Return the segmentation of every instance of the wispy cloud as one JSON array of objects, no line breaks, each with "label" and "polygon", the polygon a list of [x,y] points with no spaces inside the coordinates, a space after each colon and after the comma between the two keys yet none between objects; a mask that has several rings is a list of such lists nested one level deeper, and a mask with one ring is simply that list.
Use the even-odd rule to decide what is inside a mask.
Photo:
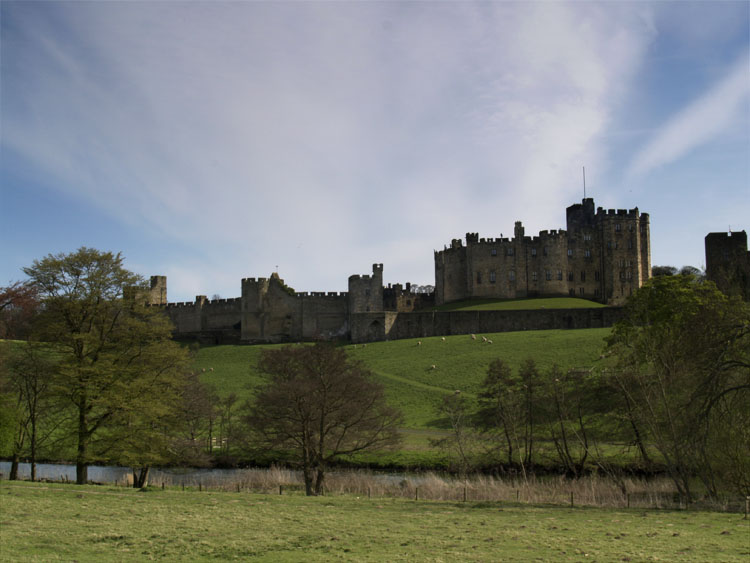
[{"label": "wispy cloud", "polygon": [[119,221],[150,232],[164,244],[174,239],[192,247],[207,291],[232,295],[217,285],[225,278],[266,275],[276,267],[298,289],[342,289],[348,274],[365,271],[372,262],[386,262],[386,279],[424,283],[432,281],[432,249],[470,230],[489,236],[507,235],[516,219],[525,220],[527,232],[561,225],[563,207],[579,197],[581,164],[602,170],[607,159],[599,139],[654,34],[647,6],[545,3],[452,4],[70,3],[47,6],[15,4],[5,10],[3,148],[26,162],[57,189],[94,203]]},{"label": "wispy cloud", "polygon": [[694,149],[711,141],[720,135],[733,129],[737,123],[745,123],[748,100],[750,95],[750,56],[745,52],[731,67],[723,77],[705,93],[669,119],[637,153],[632,162],[629,171],[631,177],[646,175],[653,170],[685,157]]}]

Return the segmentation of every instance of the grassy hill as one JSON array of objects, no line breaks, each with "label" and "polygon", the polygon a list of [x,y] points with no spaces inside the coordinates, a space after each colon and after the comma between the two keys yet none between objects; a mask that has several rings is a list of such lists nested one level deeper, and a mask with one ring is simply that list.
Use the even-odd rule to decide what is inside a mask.
[{"label": "grassy hill", "polygon": [[[346,346],[350,355],[370,368],[385,386],[390,402],[404,411],[408,429],[441,429],[434,412],[444,395],[458,390],[471,397],[475,396],[492,360],[502,357],[515,371],[526,358],[533,358],[543,372],[555,364],[564,369],[575,367],[590,367],[597,362],[611,329],[598,329],[533,331],[479,335],[475,341],[467,335],[415,339]],[[196,367],[202,371],[203,380],[214,385],[222,396],[234,391],[242,398],[249,396],[253,387],[261,383],[262,379],[256,368],[261,351],[270,346],[237,346],[227,345],[200,349],[195,360]],[[492,343],[484,343],[481,336],[486,336]]]},{"label": "grassy hill", "polygon": [[488,310],[521,310],[554,309],[597,308],[606,307],[603,304],[585,299],[570,297],[554,297],[552,298],[504,299],[469,299],[445,304],[432,308],[436,311],[465,311]]}]

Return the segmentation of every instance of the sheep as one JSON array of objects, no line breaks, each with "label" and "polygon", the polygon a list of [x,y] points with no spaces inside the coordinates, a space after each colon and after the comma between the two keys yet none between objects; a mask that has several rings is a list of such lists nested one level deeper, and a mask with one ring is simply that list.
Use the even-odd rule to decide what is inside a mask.
[{"label": "sheep", "polygon": [[432,363],[431,368],[433,370],[437,369],[437,367],[434,363],[433,365]]},{"label": "sheep", "polygon": [[421,340],[417,342],[417,346],[421,346],[422,344]]},{"label": "sheep", "polygon": [[205,373],[206,372],[206,368],[202,368],[202,373]]},{"label": "sheep", "polygon": [[484,343],[487,343],[488,339],[487,338],[483,336],[482,339]]},{"label": "sheep", "polygon": [[456,390],[455,389],[454,394],[457,395],[461,394],[461,391],[460,390]]},{"label": "sheep", "polygon": [[472,340],[476,340],[476,335],[474,334],[472,334],[470,335]]},{"label": "sheep", "polygon": [[492,344],[494,342],[490,339],[488,339],[487,342],[488,344]]},{"label": "sheep", "polygon": [[442,342],[446,342],[446,338],[444,337],[441,338]]},{"label": "sheep", "polygon": [[209,372],[213,372],[214,370],[213,366],[212,368],[211,366],[209,369]]}]

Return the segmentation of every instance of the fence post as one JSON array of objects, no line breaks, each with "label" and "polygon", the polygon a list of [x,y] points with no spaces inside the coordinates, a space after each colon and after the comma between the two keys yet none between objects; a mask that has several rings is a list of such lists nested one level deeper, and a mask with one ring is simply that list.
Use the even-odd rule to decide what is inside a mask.
[{"label": "fence post", "polygon": [[745,512],[744,519],[748,519],[750,511],[750,496],[746,496],[745,503]]},{"label": "fence post", "polygon": [[520,489],[517,489],[517,491],[516,499],[518,503],[520,500]]},{"label": "fence post", "polygon": [[166,482],[162,481],[161,486],[162,490],[166,489],[165,488],[165,483]]},{"label": "fence post", "polygon": [[237,483],[237,492],[240,493],[240,485],[241,484]]},{"label": "fence post", "polygon": [[182,482],[182,491],[186,490],[185,489],[185,485],[183,480]]},{"label": "fence post", "polygon": [[415,490],[415,501],[418,501],[419,499],[419,487],[416,487]]},{"label": "fence post", "polygon": [[571,507],[574,507],[574,495],[572,491],[570,493],[570,503]]},{"label": "fence post", "polygon": [[627,493],[627,508],[630,508],[630,493]]},{"label": "fence post", "polygon": [[282,495],[283,493],[283,485],[279,485],[279,495]]},{"label": "fence post", "polygon": [[463,502],[466,502],[467,500],[467,489],[465,485],[464,484],[463,491]]},{"label": "fence post", "polygon": [[202,492],[202,482],[199,481],[199,492]]},{"label": "fence post", "polygon": [[368,488],[368,499],[372,498],[371,497],[371,490],[369,486]]}]

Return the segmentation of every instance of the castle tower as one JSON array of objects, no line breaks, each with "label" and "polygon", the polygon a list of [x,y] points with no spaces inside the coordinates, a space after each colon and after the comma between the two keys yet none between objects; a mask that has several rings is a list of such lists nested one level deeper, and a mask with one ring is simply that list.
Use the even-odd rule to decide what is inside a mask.
[{"label": "castle tower", "polygon": [[167,276],[150,276],[150,288],[148,296],[148,301],[150,305],[167,305]]},{"label": "castle tower", "polygon": [[373,274],[370,276],[351,275],[348,281],[349,313],[383,312],[383,264],[373,264],[372,268]]},{"label": "castle tower", "polygon": [[744,231],[725,233],[709,233],[705,238],[706,276],[712,281],[725,293],[729,295],[740,295],[746,300],[750,300],[750,252],[748,252],[747,235]]}]

